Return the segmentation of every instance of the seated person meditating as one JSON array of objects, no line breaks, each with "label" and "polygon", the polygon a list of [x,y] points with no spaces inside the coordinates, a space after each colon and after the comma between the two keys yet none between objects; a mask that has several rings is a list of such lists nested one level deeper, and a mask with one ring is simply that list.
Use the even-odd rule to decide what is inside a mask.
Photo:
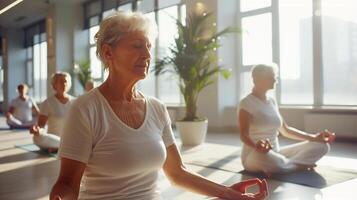
[{"label": "seated person meditating", "polygon": [[[267,91],[274,88],[276,81],[276,72],[277,70],[275,65],[256,65],[252,71],[252,75],[254,86],[250,94],[241,100],[238,111],[239,117],[240,136],[243,146],[241,160],[245,170],[253,172],[262,172],[269,176],[272,173],[281,173],[290,172],[295,170],[308,169],[315,167],[315,163],[329,151],[330,147],[329,143],[333,142],[335,138],[335,134],[326,130],[315,134],[310,134],[294,128],[287,125],[280,114],[277,104],[273,98],[267,96]],[[301,142],[283,147],[280,147],[278,139],[279,132],[284,136]]]},{"label": "seated person meditating", "polygon": [[[150,52],[152,39],[152,22],[144,14],[119,12],[101,21],[99,30],[95,36],[98,57],[109,74],[104,83],[78,98],[70,108],[62,133],[59,154],[61,158],[61,166],[58,179],[51,192],[50,199],[77,199],[88,200],[92,199],[121,200],[162,200],[158,186],[159,172],[161,168],[172,183],[200,194],[234,200],[244,200],[263,199],[267,196],[267,186],[265,180],[253,179],[228,186],[218,184],[188,170],[183,163],[177,146],[174,139],[168,112],[164,104],[157,99],[146,95],[136,89],[136,84],[148,75],[151,56]],[[247,193],[245,189],[252,185],[258,185],[260,189],[256,194]]]},{"label": "seated person meditating", "polygon": [[6,114],[6,121],[10,128],[29,128],[35,124],[37,119],[33,115],[33,114],[38,115],[39,111],[37,104],[34,102],[32,98],[27,95],[28,91],[28,86],[25,84],[21,84],[17,86],[17,89],[19,96],[12,100],[8,111]]},{"label": "seated person meditating", "polygon": [[[56,72],[52,77],[51,83],[55,93],[54,95],[49,97],[41,104],[40,108],[40,112],[37,124],[30,128],[30,133],[33,134],[33,139],[34,143],[42,149],[47,150],[52,152],[57,150],[59,147],[61,130],[63,126],[63,122],[66,114],[70,106],[74,99],[75,98],[68,94],[67,93],[71,86],[71,78],[69,74],[65,72]],[[48,124],[47,131],[45,128],[46,122]]]}]

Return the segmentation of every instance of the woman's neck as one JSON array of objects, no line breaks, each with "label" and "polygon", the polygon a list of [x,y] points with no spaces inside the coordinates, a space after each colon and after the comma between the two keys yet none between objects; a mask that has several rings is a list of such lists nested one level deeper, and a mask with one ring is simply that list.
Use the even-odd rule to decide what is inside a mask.
[{"label": "woman's neck", "polygon": [[19,95],[19,98],[25,101],[26,99],[27,101],[28,96],[26,95]]},{"label": "woman's neck", "polygon": [[66,104],[69,100],[68,94],[64,92],[65,93],[60,92],[59,94],[58,91],[55,95],[55,96],[62,104]]},{"label": "woman's neck", "polygon": [[56,98],[61,99],[67,99],[68,97],[67,93],[63,92],[62,94],[62,92],[58,93],[58,91],[55,95]]},{"label": "woman's neck", "polygon": [[267,99],[267,96],[266,95],[267,91],[266,90],[262,90],[255,87],[254,87],[252,91],[252,95],[253,95],[258,98],[264,101],[268,100]]},{"label": "woman's neck", "polygon": [[130,102],[137,96],[135,87],[136,81],[124,80],[126,79],[120,78],[108,77],[108,78],[99,88],[103,95],[109,99],[107,100],[116,101],[126,101]]}]

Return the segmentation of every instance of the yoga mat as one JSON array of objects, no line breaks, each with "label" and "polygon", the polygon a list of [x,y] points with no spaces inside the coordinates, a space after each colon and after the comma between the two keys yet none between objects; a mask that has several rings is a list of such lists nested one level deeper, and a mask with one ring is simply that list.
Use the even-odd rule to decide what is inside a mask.
[{"label": "yoga mat", "polygon": [[[204,167],[222,170],[224,171],[244,174],[250,176],[264,178],[263,174],[249,172],[245,171],[241,163],[240,152],[240,148],[233,146],[206,143],[202,145],[185,151],[181,151],[184,163]],[[332,166],[333,162],[329,162],[322,165],[318,165],[313,171],[300,171],[287,174],[273,174],[271,179],[303,185],[316,188],[322,188],[347,181],[351,179],[357,178],[357,170],[340,168]],[[339,162],[343,162],[344,158],[339,158]],[[328,157],[326,157],[327,161]]]},{"label": "yoga mat", "polygon": [[[340,183],[353,179],[357,178],[357,171],[353,171],[348,169],[343,169],[337,168],[330,166],[325,166],[321,165],[312,170],[306,170],[293,172],[286,174],[273,174],[270,179],[280,180],[278,181],[288,182],[296,184],[303,185],[320,189]],[[238,173],[245,174],[251,176],[262,178],[265,176],[260,173],[254,173],[243,170]]]},{"label": "yoga mat", "polygon": [[57,157],[57,153],[50,153],[44,150],[42,150],[37,146],[34,144],[25,144],[23,145],[15,145],[15,147],[20,148],[27,151],[37,153],[43,155],[54,157]]}]

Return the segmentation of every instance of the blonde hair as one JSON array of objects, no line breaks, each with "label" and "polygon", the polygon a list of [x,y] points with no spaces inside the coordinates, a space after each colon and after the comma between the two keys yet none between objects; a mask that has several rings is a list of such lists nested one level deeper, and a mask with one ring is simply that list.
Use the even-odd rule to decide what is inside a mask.
[{"label": "blonde hair", "polygon": [[268,74],[269,73],[274,73],[272,74],[277,75],[278,71],[278,67],[277,64],[273,63],[271,64],[259,64],[254,66],[252,70],[252,75],[253,79],[257,77],[260,77]]},{"label": "blonde hair", "polygon": [[103,64],[105,69],[109,68],[108,67],[105,61],[104,55],[102,53],[102,48],[105,43],[113,47],[114,47],[121,38],[125,35],[131,32],[139,31],[144,33],[148,37],[150,41],[153,41],[157,34],[157,27],[155,23],[141,13],[137,12],[125,12],[119,11],[109,16],[102,21],[100,25],[99,31],[96,33],[94,38],[96,42],[96,54]]},{"label": "blonde hair", "polygon": [[68,82],[67,83],[66,93],[71,87],[71,77],[69,73],[65,72],[58,72],[54,73],[51,77],[51,84],[54,89],[54,86],[56,82],[58,77],[61,76],[65,76]]}]

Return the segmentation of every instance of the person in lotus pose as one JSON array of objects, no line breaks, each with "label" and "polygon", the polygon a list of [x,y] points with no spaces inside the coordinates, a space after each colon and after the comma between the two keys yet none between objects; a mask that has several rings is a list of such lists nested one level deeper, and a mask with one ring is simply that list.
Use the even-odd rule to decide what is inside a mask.
[{"label": "person in lotus pose", "polygon": [[[55,92],[55,95],[49,97],[41,104],[39,117],[36,125],[32,126],[30,129],[30,133],[33,134],[33,139],[34,143],[42,149],[51,152],[56,152],[59,147],[60,141],[61,131],[64,124],[63,123],[66,114],[71,104],[73,103],[74,97],[67,93],[71,86],[71,78],[69,74],[65,72],[56,72],[52,77],[52,86]],[[49,126],[45,129],[46,123]]]},{"label": "person in lotus pose", "polygon": [[37,105],[33,99],[27,95],[28,91],[28,86],[25,84],[21,84],[19,85],[18,85],[17,89],[19,96],[12,100],[8,111],[6,114],[6,121],[10,128],[29,128],[35,124],[37,119],[32,115],[34,114],[37,116],[39,113],[39,109]]},{"label": "person in lotus pose", "polygon": [[[252,71],[252,75],[254,86],[251,93],[241,100],[238,110],[240,133],[240,137],[243,145],[241,161],[245,169],[252,172],[262,172],[268,175],[275,173],[280,173],[289,172],[301,169],[309,169],[315,167],[315,163],[329,151],[330,147],[329,143],[332,143],[335,139],[335,134],[328,131],[329,130],[322,131],[316,134],[311,134],[291,127],[285,122],[280,114],[277,104],[273,98],[267,96],[267,92],[275,87],[277,66],[272,65],[256,65]],[[301,142],[280,148],[278,137],[279,133],[287,137]]]}]

